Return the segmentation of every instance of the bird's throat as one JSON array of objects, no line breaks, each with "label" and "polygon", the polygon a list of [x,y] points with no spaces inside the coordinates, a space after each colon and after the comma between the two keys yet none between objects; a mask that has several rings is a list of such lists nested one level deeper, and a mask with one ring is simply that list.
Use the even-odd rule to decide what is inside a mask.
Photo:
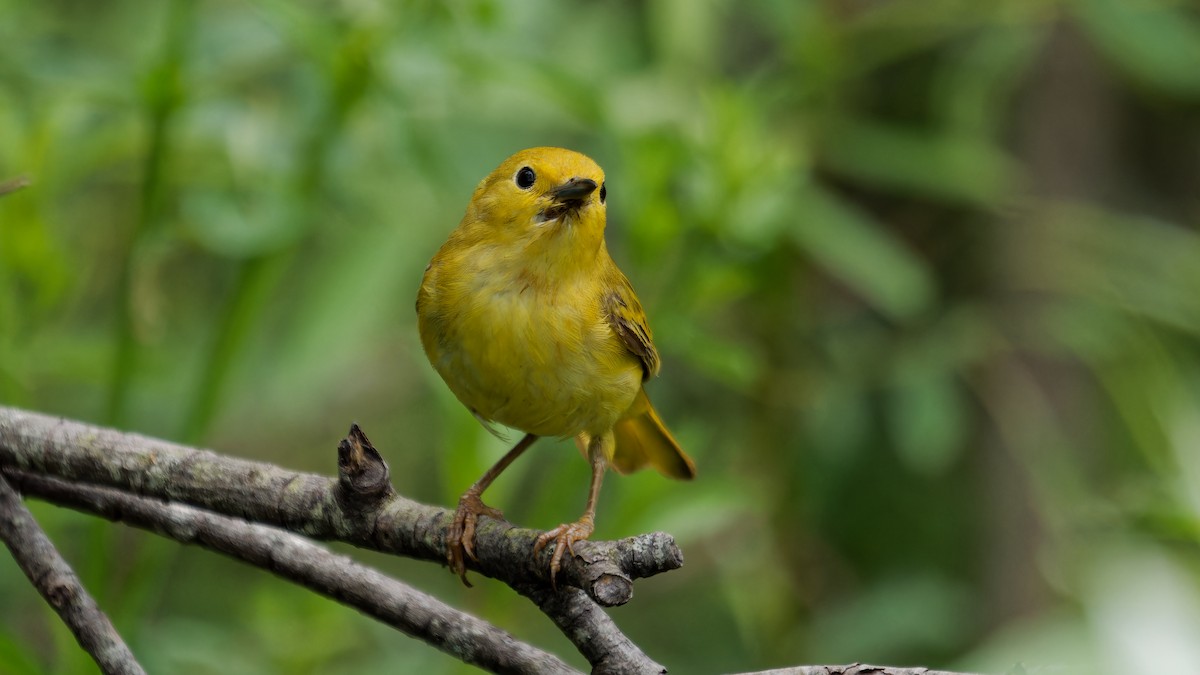
[{"label": "bird's throat", "polygon": [[540,215],[547,221],[562,219],[564,224],[572,220],[578,220],[583,203],[582,200],[569,200],[561,202],[555,202],[549,207],[543,210]]}]

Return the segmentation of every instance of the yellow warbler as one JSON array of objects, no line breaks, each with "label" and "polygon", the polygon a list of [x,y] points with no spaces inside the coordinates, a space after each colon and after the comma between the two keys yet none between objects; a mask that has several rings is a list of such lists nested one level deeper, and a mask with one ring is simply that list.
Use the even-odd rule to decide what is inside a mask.
[{"label": "yellow warbler", "polygon": [[572,437],[593,466],[586,508],[580,519],[541,534],[534,551],[555,542],[550,568],[552,582],[566,550],[593,533],[596,501],[607,464],[625,474],[649,465],[672,478],[691,479],[695,467],[667,430],[643,391],[643,382],[659,372],[659,359],[643,309],[628,281],[609,256],[604,238],[607,193],[601,168],[587,156],[562,148],[538,147],[512,155],[477,186],[463,219],[426,268],[416,302],[420,338],[430,362],[459,400],[488,428],[495,422],[527,433],[516,445],[461,496],[447,539],[447,559],[465,583],[465,555],[473,556],[475,524],[479,515],[501,518],[500,512],[485,505],[480,496],[496,477],[540,436]]}]

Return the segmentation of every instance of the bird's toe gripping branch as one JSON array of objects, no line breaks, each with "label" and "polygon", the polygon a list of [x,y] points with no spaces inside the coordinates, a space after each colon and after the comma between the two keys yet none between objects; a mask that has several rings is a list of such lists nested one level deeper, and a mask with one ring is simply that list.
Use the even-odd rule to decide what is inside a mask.
[{"label": "bird's toe gripping branch", "polygon": [[447,562],[451,570],[457,574],[466,586],[471,587],[466,575],[466,561],[467,557],[474,561],[479,561],[475,551],[475,536],[478,517],[482,515],[498,520],[503,520],[502,512],[483,503],[479,495],[470,490],[460,498],[453,520],[446,534],[446,544]]},{"label": "bird's toe gripping branch", "polygon": [[[370,520],[367,546],[425,559],[445,559],[453,572],[463,578],[468,568],[513,586],[533,584],[576,587],[584,591],[592,600],[603,606],[619,606],[633,597],[633,581],[682,567],[683,556],[671,535],[659,532],[613,541],[587,541],[578,521],[546,532],[516,527],[504,520],[500,511],[484,504],[478,495],[469,490],[454,511],[418,505],[396,494],[390,482],[389,468],[360,427],[354,425],[338,446],[338,480],[335,487],[336,501],[351,519]],[[418,519],[432,528],[426,539],[424,526],[411,534],[403,530],[413,508],[428,514]]]}]

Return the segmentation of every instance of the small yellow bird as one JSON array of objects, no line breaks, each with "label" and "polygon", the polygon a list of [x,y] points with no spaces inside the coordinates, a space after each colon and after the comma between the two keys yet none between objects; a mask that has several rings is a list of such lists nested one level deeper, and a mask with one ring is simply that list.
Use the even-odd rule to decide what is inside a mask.
[{"label": "small yellow bird", "polygon": [[472,557],[477,516],[503,517],[481,501],[481,493],[540,436],[573,438],[592,464],[592,477],[585,511],[578,521],[558,526],[538,537],[535,553],[552,541],[556,544],[549,569],[553,582],[564,552],[593,533],[596,503],[606,464],[625,474],[649,465],[671,478],[692,479],[696,468],[665,427],[644,392],[643,382],[658,373],[660,364],[643,309],[626,277],[609,257],[604,238],[607,193],[602,169],[580,152],[539,146],[513,154],[478,185],[463,219],[426,268],[416,302],[420,336],[428,359],[458,399],[491,431],[493,422],[526,432],[524,437],[461,496],[447,539],[448,565],[465,581],[465,554]]}]

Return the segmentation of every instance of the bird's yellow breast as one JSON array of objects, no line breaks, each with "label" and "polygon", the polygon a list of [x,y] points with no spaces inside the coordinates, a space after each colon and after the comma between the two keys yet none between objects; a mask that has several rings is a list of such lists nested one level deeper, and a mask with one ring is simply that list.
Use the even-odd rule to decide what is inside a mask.
[{"label": "bird's yellow breast", "polygon": [[[600,274],[556,275],[551,282],[538,270],[487,246],[445,246],[429,265],[419,293],[418,316],[421,339],[432,364],[462,403],[480,418],[541,436],[569,437],[584,432],[597,435],[610,429],[626,413],[641,387],[642,369],[636,358],[624,348],[603,315],[600,299],[604,293]],[[604,262],[612,263],[603,251]]]}]

